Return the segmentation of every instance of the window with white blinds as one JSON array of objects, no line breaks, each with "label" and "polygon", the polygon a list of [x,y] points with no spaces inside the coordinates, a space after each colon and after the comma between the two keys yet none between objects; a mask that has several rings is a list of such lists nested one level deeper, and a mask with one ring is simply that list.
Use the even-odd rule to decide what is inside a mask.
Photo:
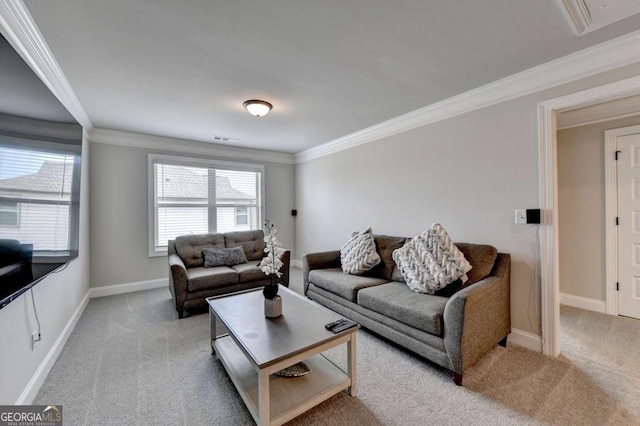
[{"label": "window with white blinds", "polygon": [[0,239],[13,239],[23,242],[33,243],[33,248],[36,255],[64,255],[71,251],[73,238],[71,234],[75,228],[70,222],[75,218],[72,214],[72,188],[74,180],[74,162],[79,161],[77,154],[0,146]]},{"label": "window with white blinds", "polygon": [[150,228],[150,255],[159,255],[166,252],[168,241],[182,235],[259,229],[262,221],[262,185],[264,168],[258,165],[209,161],[149,154],[150,189],[152,196],[150,200],[150,217],[152,224]]}]

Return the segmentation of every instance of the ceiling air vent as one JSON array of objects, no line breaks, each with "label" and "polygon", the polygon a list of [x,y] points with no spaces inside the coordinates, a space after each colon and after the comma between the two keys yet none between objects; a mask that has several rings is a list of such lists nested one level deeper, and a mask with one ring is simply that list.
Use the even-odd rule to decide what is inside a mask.
[{"label": "ceiling air vent", "polygon": [[239,140],[238,138],[234,138],[221,136],[214,136],[213,139],[214,141],[219,142],[230,142]]}]

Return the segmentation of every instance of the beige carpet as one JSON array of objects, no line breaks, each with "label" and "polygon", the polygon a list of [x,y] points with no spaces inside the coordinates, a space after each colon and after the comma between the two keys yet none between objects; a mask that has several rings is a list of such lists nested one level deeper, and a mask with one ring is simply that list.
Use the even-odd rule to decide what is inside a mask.
[{"label": "beige carpet", "polygon": [[[448,374],[420,358],[362,329],[357,336],[358,396],[338,395],[292,421],[292,425],[514,425],[522,424],[615,425],[640,424],[640,376],[637,363],[640,322],[622,318],[611,318],[574,309],[562,308],[563,356],[553,359],[512,345],[494,348],[465,377],[464,387],[455,386]],[[63,404],[65,425],[223,425],[254,424],[219,361],[210,355],[208,315],[196,315],[178,321],[166,289],[92,299],[35,400],[35,404]],[[335,348],[325,354],[335,362],[346,368],[346,350]],[[298,268],[292,271],[292,288],[301,290],[301,276]]]}]

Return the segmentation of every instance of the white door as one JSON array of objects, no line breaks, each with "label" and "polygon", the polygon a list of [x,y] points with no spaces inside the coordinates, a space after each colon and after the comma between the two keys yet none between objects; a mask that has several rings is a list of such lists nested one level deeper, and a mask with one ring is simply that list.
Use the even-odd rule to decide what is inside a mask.
[{"label": "white door", "polygon": [[619,315],[631,317],[640,319],[640,133],[617,137],[618,162],[616,162],[617,168],[618,203],[618,275],[619,289],[618,293]]}]

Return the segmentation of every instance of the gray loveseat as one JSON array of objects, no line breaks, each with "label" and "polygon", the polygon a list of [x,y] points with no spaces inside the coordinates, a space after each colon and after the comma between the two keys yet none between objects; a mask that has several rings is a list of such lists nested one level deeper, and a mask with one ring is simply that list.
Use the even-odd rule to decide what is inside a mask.
[{"label": "gray loveseat", "polygon": [[461,385],[464,372],[483,355],[497,344],[506,345],[507,336],[511,332],[510,313],[510,254],[498,253],[494,247],[486,245],[455,243],[474,268],[468,273],[469,280],[464,284],[457,282],[446,287],[434,295],[415,293],[406,284],[393,280],[402,279],[391,256],[392,251],[402,246],[408,238],[374,235],[377,250],[383,262],[363,276],[349,275],[342,272],[340,262],[340,250],[309,254],[303,257],[304,293],[311,299],[359,323],[370,330],[410,350],[451,371],[456,384]]},{"label": "gray loveseat", "polygon": [[[263,286],[271,281],[257,266],[264,255],[264,234],[262,230],[254,230],[214,234],[191,235],[181,236],[168,242],[168,259],[170,270],[169,276],[170,288],[179,318],[183,318],[187,310],[207,305],[204,298]],[[203,248],[232,248],[241,246],[248,262],[230,266],[204,267]],[[286,250],[282,256],[283,266],[281,270],[283,274],[279,281],[283,286],[289,287],[290,251]]]}]

